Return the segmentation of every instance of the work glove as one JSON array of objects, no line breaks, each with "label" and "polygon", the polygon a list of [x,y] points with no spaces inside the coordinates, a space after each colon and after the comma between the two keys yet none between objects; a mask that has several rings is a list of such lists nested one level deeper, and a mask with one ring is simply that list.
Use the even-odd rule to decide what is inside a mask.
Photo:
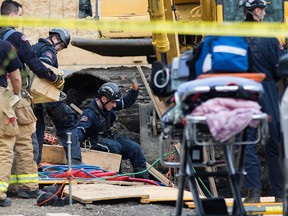
[{"label": "work glove", "polygon": [[283,45],[281,46],[285,47],[283,48],[287,50],[288,48],[288,38],[285,38],[285,41]]},{"label": "work glove", "polygon": [[136,75],[134,72],[131,78],[132,86],[131,86],[133,90],[137,90],[138,88],[138,84],[137,80]]},{"label": "work glove", "polygon": [[55,78],[52,82],[52,83],[56,88],[61,89],[64,87],[65,79],[64,81],[63,75],[61,75],[55,74]]}]

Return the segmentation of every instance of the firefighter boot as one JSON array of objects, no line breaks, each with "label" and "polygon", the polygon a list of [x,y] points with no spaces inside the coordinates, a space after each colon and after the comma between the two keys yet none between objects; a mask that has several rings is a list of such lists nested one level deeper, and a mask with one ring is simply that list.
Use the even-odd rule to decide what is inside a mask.
[{"label": "firefighter boot", "polygon": [[244,199],[244,203],[258,203],[260,202],[261,190],[262,189],[248,189],[248,196]]},{"label": "firefighter boot", "polygon": [[2,207],[6,207],[11,206],[11,199],[7,197],[6,199],[0,200],[0,206]]},{"label": "firefighter boot", "polygon": [[38,189],[37,189],[33,191],[27,190],[19,190],[17,195],[18,195],[19,198],[27,199],[32,198],[36,198],[44,192]]}]

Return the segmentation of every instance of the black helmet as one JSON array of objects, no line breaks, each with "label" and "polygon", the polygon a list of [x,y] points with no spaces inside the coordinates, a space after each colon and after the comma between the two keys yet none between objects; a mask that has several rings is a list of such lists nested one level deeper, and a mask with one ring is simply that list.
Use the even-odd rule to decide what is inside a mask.
[{"label": "black helmet", "polygon": [[107,97],[108,100],[110,100],[114,101],[121,98],[121,95],[119,87],[114,83],[110,82],[104,84],[99,88],[98,92],[99,96],[103,96]]},{"label": "black helmet", "polygon": [[58,34],[60,37],[61,41],[65,44],[65,48],[67,48],[70,42],[70,35],[68,31],[64,29],[60,28],[55,28],[49,31],[49,35],[56,34]]},{"label": "black helmet", "polygon": [[266,0],[242,0],[239,2],[239,6],[241,6],[245,8],[247,10],[251,10],[258,7],[259,8],[266,8],[267,4]]}]

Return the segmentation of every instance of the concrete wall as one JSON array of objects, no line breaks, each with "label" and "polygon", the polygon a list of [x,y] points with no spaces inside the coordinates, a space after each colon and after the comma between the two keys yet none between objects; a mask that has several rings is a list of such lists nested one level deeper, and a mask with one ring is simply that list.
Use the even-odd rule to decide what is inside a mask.
[{"label": "concrete wall", "polygon": [[[84,68],[88,66],[94,66],[105,67],[117,65],[144,64],[146,64],[146,57],[122,57],[118,58],[108,57],[103,57],[95,54],[75,47],[71,45],[65,50],[61,51],[58,55],[60,68],[71,67],[78,69]],[[31,17],[52,18],[66,19],[78,18],[78,0],[15,0],[23,5],[23,16]],[[51,29],[58,26],[51,26],[51,28],[45,27],[39,27],[35,28],[29,27],[23,27],[17,30],[22,31],[26,36],[29,40],[31,44],[37,43],[39,37],[47,37],[49,29]],[[69,29],[71,37],[97,38],[97,31],[93,30]],[[95,14],[95,0],[91,0],[93,12],[93,17]],[[99,5],[101,6],[101,1],[99,1]]]}]

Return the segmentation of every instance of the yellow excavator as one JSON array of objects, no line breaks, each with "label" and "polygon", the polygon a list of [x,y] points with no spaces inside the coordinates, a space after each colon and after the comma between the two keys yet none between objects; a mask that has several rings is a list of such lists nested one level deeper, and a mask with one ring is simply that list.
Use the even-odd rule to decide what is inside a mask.
[{"label": "yellow excavator", "polygon": [[[240,22],[243,18],[243,9],[239,8],[239,1],[231,0],[139,0],[135,1],[131,0],[95,0],[95,13],[90,0],[79,0],[79,18],[91,17],[102,20],[132,20],[159,21],[172,20],[176,22],[195,22],[208,21],[223,22],[227,21],[232,22]],[[167,61],[171,65],[173,57],[178,56],[188,49],[192,49],[201,39],[201,35],[194,35],[162,34],[153,34],[150,32],[143,33],[135,32],[124,32],[120,29],[114,29],[112,26],[109,31],[101,32],[100,30],[97,38],[90,40],[79,38],[75,38],[71,41],[73,45],[104,56],[146,56],[149,63],[155,60]],[[288,18],[287,1],[279,0],[268,1],[267,15],[264,21],[273,22],[287,22]]]},{"label": "yellow excavator", "polygon": [[[99,30],[98,38],[90,39],[75,38],[71,41],[73,45],[104,56],[146,56],[149,63],[152,63],[153,61],[167,58],[167,62],[171,63],[174,56],[179,56],[181,52],[194,47],[199,41],[199,36],[183,35],[152,34],[151,32],[142,33],[136,32],[124,32],[120,29],[113,29],[113,27],[108,31],[103,32]],[[109,0],[101,1],[95,0],[96,9],[94,18],[102,20],[126,20],[157,21],[174,20],[177,22],[197,21],[198,22],[202,20],[207,21],[223,21],[222,13],[217,12],[217,10],[221,11],[222,5],[215,2],[217,1],[191,0],[139,0],[135,1],[131,0]],[[82,1],[82,5],[79,9],[79,14],[81,18],[92,15],[91,1]],[[167,57],[161,56],[164,52]]]}]

